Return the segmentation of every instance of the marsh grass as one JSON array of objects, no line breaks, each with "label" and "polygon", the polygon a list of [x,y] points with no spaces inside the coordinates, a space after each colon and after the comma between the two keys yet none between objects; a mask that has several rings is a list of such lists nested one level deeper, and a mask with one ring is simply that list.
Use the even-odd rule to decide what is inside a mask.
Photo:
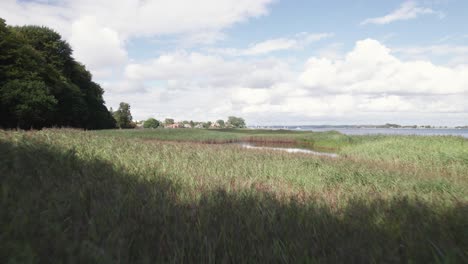
[{"label": "marsh grass", "polygon": [[136,139],[182,142],[202,143],[209,144],[220,144],[244,142],[268,144],[268,143],[277,144],[285,143],[288,144],[294,144],[300,147],[317,150],[336,151],[345,146],[351,144],[351,137],[333,131],[329,132],[315,132],[315,133],[303,131],[277,130],[249,129],[147,129],[143,130],[103,130],[94,132],[103,135],[107,135]]},{"label": "marsh grass", "polygon": [[235,145],[203,144],[205,139],[233,139],[245,137],[288,138],[286,133],[266,134],[264,130],[253,134],[245,131],[213,131],[181,130],[175,135],[159,131],[151,132],[127,131],[87,132],[71,130],[46,130],[37,132],[0,132],[1,212],[0,263],[76,263],[259,262],[318,262],[375,263],[430,262],[459,263],[468,261],[468,170],[466,140],[453,137],[349,137],[337,134],[289,133],[293,140],[315,140],[326,146],[336,145],[341,157],[336,159],[306,155],[244,149]]}]

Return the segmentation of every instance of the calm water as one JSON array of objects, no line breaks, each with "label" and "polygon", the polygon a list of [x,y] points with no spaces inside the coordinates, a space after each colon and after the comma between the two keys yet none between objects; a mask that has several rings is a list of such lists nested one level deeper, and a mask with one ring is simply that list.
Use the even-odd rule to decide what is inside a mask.
[{"label": "calm water", "polygon": [[[334,130],[349,135],[374,135],[378,134],[387,135],[427,135],[425,136],[434,135],[445,135],[460,136],[468,138],[468,129],[413,129],[399,128],[393,129],[371,128],[351,128],[329,127],[281,127],[281,129],[285,129],[301,131],[309,131],[322,132]],[[292,144],[286,144],[282,143],[278,144],[272,143],[262,143],[264,144],[246,142],[239,143],[243,148],[250,149],[270,150],[277,151],[282,151],[290,153],[301,153],[321,156],[325,156],[335,158],[339,156],[335,153],[319,152],[306,147]]]},{"label": "calm water", "polygon": [[291,147],[291,145],[287,146],[286,145],[280,146],[276,144],[272,144],[271,146],[268,146],[268,144],[256,145],[252,143],[243,143],[245,142],[239,144],[244,148],[249,149],[270,150],[277,151],[281,151],[291,153],[301,153],[314,155],[321,156],[325,156],[334,158],[338,157],[338,155],[334,153],[330,153],[314,151],[313,150],[297,147]]},{"label": "calm water", "polygon": [[303,127],[299,127],[300,129],[289,127],[287,128],[292,130],[315,131],[328,131],[333,130],[338,131],[344,134],[353,135],[367,135],[374,134],[397,135],[447,135],[460,136],[468,138],[468,129],[415,129],[397,128],[393,129],[371,128],[341,128],[337,127],[329,128]]}]

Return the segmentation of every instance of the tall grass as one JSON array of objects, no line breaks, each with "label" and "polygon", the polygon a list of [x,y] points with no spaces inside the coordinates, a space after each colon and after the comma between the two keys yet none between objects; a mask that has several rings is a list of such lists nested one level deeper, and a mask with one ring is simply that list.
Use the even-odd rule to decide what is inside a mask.
[{"label": "tall grass", "polygon": [[[383,262],[390,263],[413,262],[468,262],[468,174],[466,159],[466,140],[450,137],[404,137],[350,138],[333,133],[329,135],[292,134],[292,137],[323,137],[320,143],[334,137],[346,138],[341,145],[340,158],[334,159],[309,155],[247,150],[235,145],[215,145],[187,142],[147,141],[138,132],[112,131],[112,136],[102,133],[67,130],[47,130],[38,132],[0,132],[1,212],[0,263],[74,262],[79,263],[233,262]],[[185,130],[199,135],[185,134],[186,138],[208,139],[210,135],[252,134],[245,132],[200,132],[196,130]]]},{"label": "tall grass", "polygon": [[152,140],[183,142],[216,143],[250,142],[295,143],[312,148],[321,149],[331,149],[335,150],[347,145],[351,142],[351,137],[335,132],[312,132],[284,130],[242,129],[147,129],[145,130],[103,130],[94,132],[101,135],[105,135]]}]

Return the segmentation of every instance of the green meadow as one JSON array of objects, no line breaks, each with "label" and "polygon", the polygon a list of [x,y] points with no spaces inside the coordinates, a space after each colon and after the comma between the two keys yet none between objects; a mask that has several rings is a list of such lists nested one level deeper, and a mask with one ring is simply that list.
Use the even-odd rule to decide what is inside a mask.
[{"label": "green meadow", "polygon": [[[334,132],[323,133],[237,129],[223,130],[183,129],[111,130],[91,131],[49,129],[29,132],[0,131],[0,263],[306,263],[468,263],[468,139],[449,136],[349,136]],[[269,150],[246,149],[235,142],[287,143],[314,150],[338,153],[337,158]]]}]

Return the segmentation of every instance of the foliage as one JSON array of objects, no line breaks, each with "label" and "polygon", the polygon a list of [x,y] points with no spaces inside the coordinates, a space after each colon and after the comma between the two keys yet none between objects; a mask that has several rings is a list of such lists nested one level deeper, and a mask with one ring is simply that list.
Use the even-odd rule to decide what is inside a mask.
[{"label": "foliage", "polygon": [[134,124],[132,123],[132,119],[133,119],[130,111],[130,107],[129,103],[121,102],[117,111],[113,112],[114,119],[116,120],[117,127],[121,128],[134,128]]},{"label": "foliage", "polygon": [[241,117],[229,116],[228,118],[227,125],[228,127],[239,128],[245,128],[246,126],[245,120],[242,118]]},{"label": "foliage", "polygon": [[[467,263],[468,231],[466,227],[468,196],[468,167],[466,151],[468,140],[454,137],[421,137],[412,144],[406,144],[410,137],[351,137],[351,142],[344,147],[338,159],[322,158],[308,155],[244,149],[235,144],[225,145],[182,143],[140,140],[135,130],[114,130],[114,134],[128,134],[132,136],[106,136],[107,131],[44,130],[37,132],[0,132],[0,185],[1,209],[0,263],[62,263],[72,261],[79,263],[164,263],[185,262],[208,263],[228,262],[241,263]],[[286,138],[309,134],[283,131],[216,130],[180,129],[186,138],[190,138],[190,133],[207,135],[278,135]],[[142,130],[143,134],[175,133],[175,130]],[[324,133],[314,137],[324,139],[341,138],[335,133]],[[407,160],[415,153],[419,159]],[[388,141],[397,144],[393,148]]]},{"label": "foliage", "polygon": [[164,122],[164,124],[165,126],[174,124],[175,123],[174,119],[170,118],[166,118]]},{"label": "foliage", "polygon": [[207,129],[211,127],[212,123],[213,122],[209,121],[207,122],[203,122],[202,127],[203,125],[203,128]]},{"label": "foliage", "polygon": [[216,122],[219,126],[220,128],[224,128],[225,127],[225,123],[224,120],[220,119],[221,120],[217,120]]},{"label": "foliage", "polygon": [[154,118],[150,118],[146,120],[143,125],[144,128],[158,128],[160,126],[160,122]]},{"label": "foliage", "polygon": [[7,27],[4,20],[0,18],[0,127],[9,128],[40,128],[50,126],[57,126],[78,127],[90,129],[111,128],[115,127],[115,122],[105,106],[102,96],[104,92],[100,86],[92,81],[91,75],[84,66],[74,60],[72,56],[72,50],[67,42],[62,40],[59,34],[47,28],[34,26],[12,27]]},{"label": "foliage", "polygon": [[5,83],[2,87],[2,95],[0,99],[0,102],[6,111],[10,113],[14,113],[16,120],[11,116],[5,116],[10,120],[4,120],[8,123],[13,124],[17,123],[18,127],[39,127],[53,117],[50,115],[57,103],[56,99],[48,93],[48,89],[43,82],[37,81],[31,81],[13,80]]}]

